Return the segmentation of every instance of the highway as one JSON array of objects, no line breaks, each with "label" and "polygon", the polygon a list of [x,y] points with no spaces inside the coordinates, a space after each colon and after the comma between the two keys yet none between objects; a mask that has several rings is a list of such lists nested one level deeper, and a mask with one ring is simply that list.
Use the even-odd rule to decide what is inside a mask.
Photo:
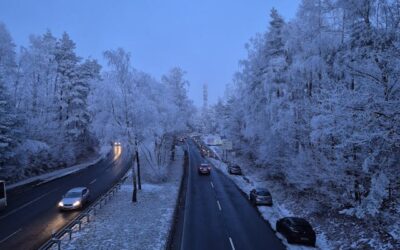
[{"label": "highway", "polygon": [[71,188],[81,186],[85,186],[89,188],[91,195],[90,202],[94,201],[97,197],[104,193],[126,173],[130,166],[129,161],[129,154],[123,150],[121,146],[114,146],[112,153],[98,163],[83,170],[77,173],[66,176],[38,186],[31,186],[12,190],[7,194],[8,198],[8,207],[4,210],[0,212],[0,249],[4,250],[9,249],[37,249],[42,244],[50,238],[52,232],[61,228],[76,217],[81,211],[73,211],[59,212],[57,205],[63,195]]},{"label": "highway", "polygon": [[221,172],[214,168],[210,176],[198,176],[197,167],[200,163],[206,161],[201,156],[199,151],[194,143],[188,140],[189,154],[189,166],[187,186],[184,210],[178,218],[178,227],[174,236],[172,249],[180,250],[184,250],[188,249],[193,250],[199,249],[234,250],[249,249],[253,250],[262,249],[280,250],[285,248],[267,222],[261,217],[256,208],[251,205],[246,196],[242,194],[233,182]]}]

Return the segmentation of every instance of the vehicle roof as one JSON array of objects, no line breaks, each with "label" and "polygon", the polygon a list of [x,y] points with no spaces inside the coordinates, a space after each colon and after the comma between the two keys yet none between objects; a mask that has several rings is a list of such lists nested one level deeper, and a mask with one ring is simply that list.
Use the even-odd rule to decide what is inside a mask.
[{"label": "vehicle roof", "polygon": [[199,165],[209,165],[209,163],[202,163]]},{"label": "vehicle roof", "polygon": [[256,191],[259,192],[268,192],[270,191],[266,188],[256,188]]},{"label": "vehicle roof", "polygon": [[291,224],[300,225],[310,225],[308,221],[303,218],[295,217],[288,217],[284,218],[287,219]]},{"label": "vehicle roof", "polygon": [[67,191],[70,192],[80,192],[84,190],[82,189],[88,189],[85,187],[77,187],[73,188]]}]

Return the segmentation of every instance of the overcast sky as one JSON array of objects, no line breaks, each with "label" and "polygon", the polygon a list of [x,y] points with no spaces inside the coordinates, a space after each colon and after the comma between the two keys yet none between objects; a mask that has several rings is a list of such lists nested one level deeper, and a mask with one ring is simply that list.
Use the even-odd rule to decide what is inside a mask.
[{"label": "overcast sky", "polygon": [[0,21],[5,23],[17,46],[27,46],[29,34],[42,34],[49,28],[55,36],[59,36],[65,30],[77,44],[77,52],[80,56],[96,58],[103,64],[102,52],[107,49],[123,48],[131,53],[134,67],[149,73],[158,78],[174,66],[178,66],[187,71],[187,78],[190,82],[189,96],[194,100],[196,105],[202,105],[202,84],[207,83],[209,87],[209,103],[215,103],[218,98],[223,96],[226,84],[230,82],[233,74],[238,69],[238,61],[246,56],[244,45],[255,33],[265,31],[268,26],[269,16],[269,10],[274,6],[288,20],[294,17],[300,0],[199,0],[195,1],[181,0],[28,0],[0,0]]}]

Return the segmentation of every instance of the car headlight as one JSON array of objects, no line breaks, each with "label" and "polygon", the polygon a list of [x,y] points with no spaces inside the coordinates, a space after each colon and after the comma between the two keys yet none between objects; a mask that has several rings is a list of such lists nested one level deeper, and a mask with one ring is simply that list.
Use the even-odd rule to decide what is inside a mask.
[{"label": "car headlight", "polygon": [[79,201],[77,201],[73,203],[74,208],[75,207],[80,205],[82,203]]},{"label": "car headlight", "polygon": [[59,208],[60,207],[64,205],[62,201],[61,200],[58,204]]}]

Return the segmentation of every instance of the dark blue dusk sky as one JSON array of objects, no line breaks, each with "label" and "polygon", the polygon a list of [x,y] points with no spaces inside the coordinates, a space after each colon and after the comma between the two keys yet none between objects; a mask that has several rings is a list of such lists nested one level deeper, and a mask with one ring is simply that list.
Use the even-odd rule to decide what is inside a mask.
[{"label": "dark blue dusk sky", "polygon": [[103,64],[102,52],[107,49],[124,48],[132,54],[132,60],[134,67],[149,73],[158,78],[174,66],[179,66],[187,71],[187,78],[190,82],[189,96],[194,100],[196,105],[202,105],[202,83],[207,83],[209,87],[209,103],[215,103],[219,96],[223,96],[226,84],[230,82],[234,73],[238,68],[238,61],[246,56],[245,44],[255,33],[265,31],[268,26],[270,8],[274,7],[288,20],[294,17],[300,0],[200,0],[196,1],[182,0],[116,0],[112,1],[94,0],[0,0],[0,22],[5,23],[17,46],[27,46],[29,34],[43,34],[48,28],[58,37],[65,30],[77,44],[77,53],[82,56],[96,58]]}]

